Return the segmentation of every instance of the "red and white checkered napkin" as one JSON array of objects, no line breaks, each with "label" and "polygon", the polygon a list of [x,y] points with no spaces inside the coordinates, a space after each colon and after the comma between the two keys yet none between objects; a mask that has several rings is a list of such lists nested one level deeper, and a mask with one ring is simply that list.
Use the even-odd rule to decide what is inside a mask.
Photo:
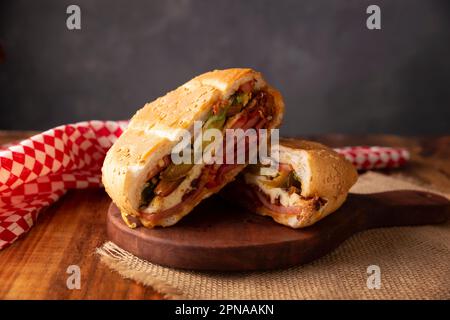
[{"label": "red and white checkered napkin", "polygon": [[397,148],[373,146],[351,146],[353,147],[336,148],[335,151],[345,156],[345,158],[351,162],[359,170],[385,169],[386,168],[396,168],[402,166],[409,160],[410,156],[409,152],[403,148]]},{"label": "red and white checkered napkin", "polygon": [[[0,151],[0,250],[12,243],[33,226],[41,210],[56,201],[70,189],[79,189],[101,186],[101,167],[106,152],[127,126],[128,121],[90,121],[60,126],[36,135],[17,144],[5,146]],[[408,159],[409,155],[407,150],[376,147],[350,147],[336,150],[343,154],[360,169],[398,167]]]},{"label": "red and white checkered napkin", "polygon": [[17,144],[8,146],[0,152],[0,250],[13,242],[33,226],[41,209],[56,201],[70,189],[81,189],[91,187],[97,187],[101,186],[100,171],[105,154],[114,141],[119,137],[126,125],[126,121],[91,121],[74,124],[63,125],[36,135]]}]

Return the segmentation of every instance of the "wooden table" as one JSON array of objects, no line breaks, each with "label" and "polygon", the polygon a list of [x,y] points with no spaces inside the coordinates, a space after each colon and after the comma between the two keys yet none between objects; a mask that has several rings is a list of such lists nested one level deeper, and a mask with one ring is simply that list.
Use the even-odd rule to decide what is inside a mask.
[{"label": "wooden table", "polygon": [[[0,251],[0,299],[160,299],[161,295],[152,289],[122,278],[102,264],[94,253],[95,249],[107,240],[105,229],[105,217],[110,200],[103,189],[72,190],[59,201],[41,213],[37,223],[26,235],[4,250]],[[390,170],[383,173],[395,176],[401,176],[419,184],[430,185],[446,193],[450,193],[450,136],[420,137],[403,137],[391,135],[348,135],[331,134],[310,137],[310,139],[322,142],[334,147],[353,145],[375,145],[408,147],[412,154],[412,159],[406,167],[400,170]],[[69,276],[66,272],[69,265],[79,265],[81,270],[81,290],[69,290],[66,285],[66,281]],[[0,132],[0,144],[30,136],[32,132]]]}]

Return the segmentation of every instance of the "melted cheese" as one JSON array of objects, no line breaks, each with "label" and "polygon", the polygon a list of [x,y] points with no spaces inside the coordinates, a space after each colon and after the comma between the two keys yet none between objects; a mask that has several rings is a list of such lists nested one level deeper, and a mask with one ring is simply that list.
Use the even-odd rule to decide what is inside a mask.
[{"label": "melted cheese", "polygon": [[282,188],[276,188],[267,186],[263,181],[270,181],[266,176],[262,176],[256,175],[250,173],[246,173],[244,176],[247,184],[251,184],[255,185],[265,194],[269,197],[272,204],[275,204],[278,199],[280,203],[284,207],[292,206],[296,206],[300,204],[301,198],[299,194],[295,193],[290,194]]},{"label": "melted cheese", "polygon": [[174,191],[165,197],[155,196],[149,205],[143,212],[149,213],[153,213],[169,209],[182,202],[182,196],[192,189],[191,186],[192,181],[201,176],[204,165],[194,165],[186,177]]}]

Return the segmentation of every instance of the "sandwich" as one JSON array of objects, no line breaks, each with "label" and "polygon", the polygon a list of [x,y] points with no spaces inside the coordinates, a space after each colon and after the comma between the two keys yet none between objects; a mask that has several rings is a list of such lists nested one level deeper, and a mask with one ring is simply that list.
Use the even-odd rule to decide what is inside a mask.
[{"label": "sandwich", "polygon": [[342,156],[331,149],[319,143],[292,139],[281,139],[278,146],[279,162],[275,168],[267,170],[261,175],[261,164],[247,166],[235,181],[229,184],[223,191],[223,195],[228,199],[241,205],[251,211],[264,216],[268,216],[279,223],[292,228],[300,228],[309,226],[337,210],[344,202],[351,187],[357,180],[357,173],[353,165]]},{"label": "sandwich", "polygon": [[203,200],[221,189],[245,168],[246,164],[226,163],[178,163],[174,161],[172,155],[186,132],[193,132],[195,123],[201,122],[203,129],[216,129],[222,132],[227,129],[268,129],[277,128],[281,123],[284,110],[284,102],[279,92],[267,84],[261,74],[250,69],[228,69],[209,72],[196,77],[172,91],[152,102],[148,103],[133,116],[127,128],[108,151],[102,169],[102,181],[106,191],[120,210],[125,223],[131,228],[141,225],[151,228],[157,226],[167,227],[176,223]]}]

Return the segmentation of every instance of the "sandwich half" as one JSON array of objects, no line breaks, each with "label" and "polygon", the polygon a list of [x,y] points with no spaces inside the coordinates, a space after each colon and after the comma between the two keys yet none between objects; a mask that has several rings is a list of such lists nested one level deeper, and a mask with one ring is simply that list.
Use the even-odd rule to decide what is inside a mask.
[{"label": "sandwich half", "polygon": [[146,105],[133,116],[128,127],[108,151],[102,169],[102,180],[107,192],[119,209],[125,222],[132,228],[142,224],[144,227],[170,226],[176,223],[204,199],[217,192],[244,168],[246,164],[223,164],[187,163],[175,164],[171,158],[172,150],[182,139],[183,131],[193,132],[194,121],[201,121],[203,130],[213,128],[222,131],[226,129],[275,128],[281,124],[284,108],[284,102],[279,92],[267,84],[261,74],[250,69],[217,70],[200,75],[165,95]]},{"label": "sandwich half", "polygon": [[281,139],[278,146],[279,154],[279,160],[278,169],[270,170],[262,175],[260,171],[260,165],[249,165],[236,180],[227,186],[223,192],[225,197],[237,203],[258,214],[271,217],[278,223],[294,228],[302,228],[313,224],[339,208],[345,200],[349,189],[357,181],[357,173],[353,165],[342,156],[331,149],[319,143],[292,139]]}]

